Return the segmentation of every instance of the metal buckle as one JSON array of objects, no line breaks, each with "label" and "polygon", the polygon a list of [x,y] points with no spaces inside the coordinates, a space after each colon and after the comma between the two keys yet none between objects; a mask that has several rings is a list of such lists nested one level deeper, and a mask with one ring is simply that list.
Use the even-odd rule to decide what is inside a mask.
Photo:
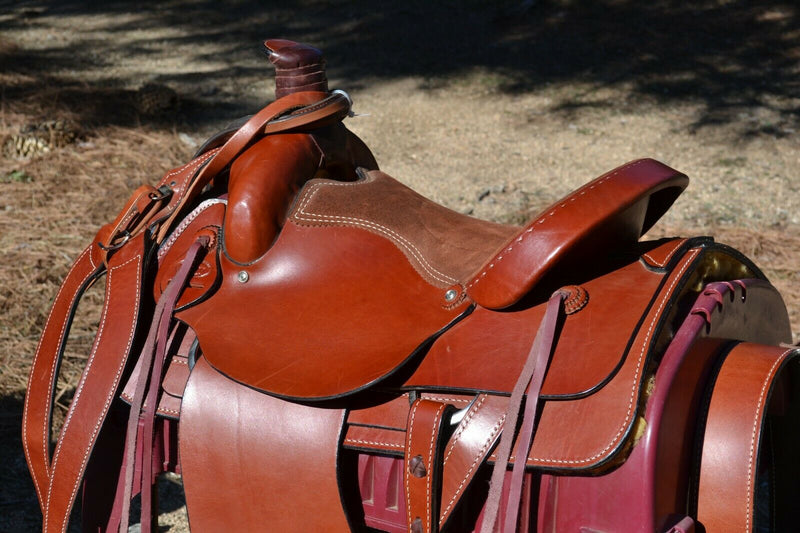
[{"label": "metal buckle", "polygon": [[106,246],[99,242],[97,243],[100,248],[105,251],[108,252],[116,250],[122,247],[125,243],[129,241],[132,236],[128,230],[124,230],[120,235],[122,236],[122,240],[114,244],[110,244]]},{"label": "metal buckle", "polygon": [[173,193],[172,189],[168,185],[163,185],[158,188],[156,192],[148,194],[148,197],[152,200],[156,202],[161,201],[171,196]]}]

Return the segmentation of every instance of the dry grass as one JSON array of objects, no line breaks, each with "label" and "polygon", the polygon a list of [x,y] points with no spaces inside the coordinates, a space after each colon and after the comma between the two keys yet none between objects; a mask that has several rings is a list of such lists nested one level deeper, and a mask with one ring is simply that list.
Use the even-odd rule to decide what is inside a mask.
[{"label": "dry grass", "polygon": [[[71,263],[101,225],[107,222],[138,184],[155,182],[164,172],[189,156],[188,148],[173,134],[140,128],[105,127],[80,143],[56,150],[40,158],[29,161],[2,160],[0,164],[0,283],[4,290],[0,293],[0,396],[24,388],[30,361],[52,300]],[[83,301],[67,347],[62,375],[66,378],[64,385],[74,384],[92,341],[102,299],[102,287],[94,287]],[[6,134],[16,131],[29,115],[5,112],[0,129]]]}]

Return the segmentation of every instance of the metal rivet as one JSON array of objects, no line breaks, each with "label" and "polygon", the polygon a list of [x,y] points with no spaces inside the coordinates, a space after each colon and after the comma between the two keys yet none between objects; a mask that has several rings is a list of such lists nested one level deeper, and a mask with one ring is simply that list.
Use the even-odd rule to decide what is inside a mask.
[{"label": "metal rivet", "polygon": [[444,298],[445,297],[446,302],[451,302],[455,300],[458,295],[458,291],[454,289],[450,289],[445,292]]},{"label": "metal rivet", "polygon": [[418,478],[422,478],[427,474],[426,469],[424,465],[424,461],[421,455],[416,455],[410,459],[409,464],[409,472],[414,476]]},{"label": "metal rivet", "polygon": [[249,275],[248,272],[244,271],[240,271],[237,276],[237,280],[242,283],[246,283],[249,279]]},{"label": "metal rivet", "polygon": [[171,181],[169,185],[172,187],[175,187],[173,186],[177,185],[177,182],[176,181]]}]

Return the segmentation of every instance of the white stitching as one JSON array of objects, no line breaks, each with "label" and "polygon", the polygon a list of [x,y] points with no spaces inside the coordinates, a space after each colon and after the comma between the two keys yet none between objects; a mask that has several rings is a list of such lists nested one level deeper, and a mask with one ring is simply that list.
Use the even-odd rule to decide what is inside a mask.
[{"label": "white stitching", "polygon": [[[421,251],[406,238],[387,227],[372,221],[359,218],[334,215],[324,215],[317,213],[307,212],[306,209],[317,192],[324,186],[354,186],[370,182],[344,183],[324,182],[315,184],[305,196],[293,218],[307,222],[326,222],[336,224],[360,226],[376,231],[385,235],[396,244],[406,250],[432,278],[442,283],[449,284],[455,284],[457,280],[434,268],[425,258]],[[311,218],[299,216],[301,214]]]},{"label": "white stitching", "polygon": [[180,235],[186,230],[190,223],[204,211],[214,205],[220,204],[227,205],[227,201],[222,199],[214,198],[205,201],[201,203],[181,221],[177,228],[173,231],[158,252],[158,260],[163,259],[164,256],[174,244]]},{"label": "white stitching", "polygon": [[680,239],[678,242],[672,241],[675,245],[668,255],[660,262],[656,260],[651,256],[649,251],[642,256],[646,258],[653,264],[658,267],[663,268],[669,262],[676,252],[680,249],[682,244],[686,242],[686,239]]},{"label": "white stitching", "polygon": [[464,419],[457,430],[455,434],[452,438],[443,462],[443,467],[446,466],[448,460],[454,449],[456,444],[461,437],[468,426],[469,423],[485,401],[488,395],[482,394],[478,402],[472,406],[465,416]]},{"label": "white stitching", "polygon": [[427,527],[426,531],[431,531],[431,496],[430,491],[433,474],[434,447],[439,431],[438,422],[442,413],[447,406],[446,404],[442,404],[437,410],[433,423],[429,447],[428,456],[426,478],[426,519]]},{"label": "white stitching", "polygon": [[463,478],[450,501],[442,514],[442,520],[446,517],[454,503],[456,502],[472,472],[478,463],[484,455],[486,450],[494,440],[494,437],[502,426],[505,420],[506,414],[503,414],[491,430],[486,440],[481,448],[476,455],[470,467]]},{"label": "white stitching", "polygon": [[383,446],[395,448],[405,448],[404,444],[386,442],[372,441],[356,439],[348,438],[344,442],[349,443],[365,444]]},{"label": "white stitching", "polygon": [[[602,455],[616,444],[617,440],[622,436],[629,422],[637,396],[636,393],[639,380],[639,373],[650,341],[650,337],[656,324],[661,316],[661,312],[674,287],[681,278],[683,273],[692,262],[695,256],[701,252],[696,249],[689,252],[687,260],[676,274],[670,285],[666,290],[657,310],[654,315],[649,327],[641,349],[636,368],[627,412],[625,418],[618,431],[607,446],[595,454],[585,459],[579,460],[567,460],[550,458],[530,457],[526,462],[527,464],[546,463],[569,464],[581,464],[593,461]],[[513,455],[509,458],[513,460]]]},{"label": "white stitching", "polygon": [[778,365],[782,363],[788,353],[792,352],[795,348],[790,348],[781,354],[772,365],[768,374],[762,386],[757,406],[756,414],[754,418],[749,457],[747,480],[747,493],[745,515],[746,513],[746,531],[750,531],[751,499],[751,492],[753,472],[755,447],[755,443],[761,418],[760,414],[763,408],[763,402],[770,383],[773,377],[773,373]]},{"label": "white stitching", "polygon": [[[29,378],[30,382],[36,369],[36,364],[43,345],[44,335],[54,314],[57,303],[70,277],[84,256],[88,253],[91,263],[91,244],[82,253],[72,265],[56,295],[54,302],[44,327],[43,333],[33,359]],[[48,449],[48,440],[47,435],[49,428],[49,417],[45,417],[43,428],[42,448],[46,474],[49,478]],[[51,366],[48,383],[50,383],[49,391],[45,397],[46,403],[45,412],[48,412],[53,392],[53,376],[58,360],[57,356]],[[23,445],[28,464],[32,464],[27,441],[27,423],[23,423],[22,428]],[[56,346],[56,350],[60,348],[66,325],[70,318],[66,315]],[[42,501],[43,495],[36,476],[32,475],[39,499]],[[28,407],[31,400],[25,402],[23,415],[24,420],[28,420]],[[94,271],[93,269],[83,277],[77,287],[81,287]],[[74,297],[70,302],[70,308],[74,303]]]},{"label": "white stitching", "polygon": [[412,449],[412,438],[413,436],[415,415],[420,401],[416,401],[412,409],[408,434],[408,441],[405,462],[404,460],[405,468],[404,476],[406,483],[406,489],[407,511],[408,519],[407,523],[410,527],[412,522],[411,517],[411,496],[409,480],[410,476],[409,462],[411,458],[410,453]]},{"label": "white stitching", "polygon": [[[72,402],[57,445],[53,460],[51,482],[49,487],[45,514],[43,530],[47,530],[47,523],[50,515],[49,508],[55,474],[61,449],[71,421],[87,380],[101,341],[108,313],[108,306],[105,306],[97,338]],[[111,268],[108,273],[107,294],[111,294],[112,275],[114,270],[118,269],[135,260],[137,264],[136,269],[136,287],[135,308],[137,308],[140,296],[140,268],[141,256],[137,256]],[[89,442],[94,442],[95,437],[100,428],[117,386],[113,386],[106,399],[102,411],[92,430]],[[71,505],[67,505],[61,523],[61,532],[66,531],[68,516]],[[83,472],[90,452],[93,446],[89,446],[85,451],[80,467],[79,472]],[[131,345],[135,328],[135,320],[132,320],[131,328],[125,350],[127,352]],[[82,476],[78,476],[70,496],[70,502],[73,502],[78,488],[81,482]],[[118,383],[126,358],[122,358],[115,374],[115,383]]]},{"label": "white stitching", "polygon": [[[607,180],[623,171],[644,163],[648,160],[639,160],[624,166],[596,182],[588,184],[572,193],[570,197],[583,196],[589,190],[593,189]],[[502,261],[505,256],[512,251],[515,245],[513,242],[499,255],[479,274],[473,277],[473,279],[467,286],[468,289],[476,284],[493,268]],[[557,210],[562,208],[567,204],[561,204],[548,213],[539,217],[536,221],[529,223],[528,228],[519,235],[515,240],[518,243],[522,243],[524,239],[530,236],[534,230],[534,224],[543,224],[547,219],[547,217],[551,217],[555,214]]]},{"label": "white stitching", "polygon": [[433,400],[441,402],[464,403],[469,403],[474,399],[470,398],[454,398],[434,396],[430,396],[425,393],[422,393],[424,399]]}]

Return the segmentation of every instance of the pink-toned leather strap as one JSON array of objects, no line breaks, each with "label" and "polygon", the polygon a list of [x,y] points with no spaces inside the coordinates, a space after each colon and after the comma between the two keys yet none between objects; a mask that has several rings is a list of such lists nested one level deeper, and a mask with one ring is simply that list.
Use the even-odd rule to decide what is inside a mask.
[{"label": "pink-toned leather strap", "polygon": [[800,356],[800,348],[768,346],[742,342],[727,355],[715,381],[707,416],[700,467],[697,519],[709,533],[753,530],[757,469],[770,397],[781,371],[789,360]]},{"label": "pink-toned leather strap", "polygon": [[487,496],[481,533],[493,533],[497,522],[506,471],[515,439],[514,433],[524,395],[527,396],[522,426],[517,438],[516,457],[507,496],[504,528],[505,533],[516,531],[523,477],[526,461],[520,459],[527,457],[530,450],[535,430],[535,419],[540,391],[555,341],[556,328],[562,309],[563,300],[570,294],[566,291],[559,290],[550,298],[546,311],[520,375],[512,391],[495,464],[490,483],[490,490]]},{"label": "pink-toned leather strap", "polygon": [[26,458],[43,514],[45,510],[50,474],[50,431],[53,397],[59,362],[72,320],[75,307],[87,286],[103,272],[105,267],[102,263],[94,264],[92,256],[92,246],[85,249],[75,262],[64,280],[55,298],[32,362],[25,399],[22,424],[22,440]]},{"label": "pink-toned leather strap", "polygon": [[[197,256],[208,243],[208,238],[202,235],[188,250],[179,269],[160,298],[155,310],[149,332],[141,354],[142,371],[135,389],[127,428],[125,484],[121,499],[121,520],[119,531],[124,532],[128,530],[130,504],[134,486],[134,469],[137,464],[141,464],[140,483],[142,496],[141,519],[142,533],[149,533],[152,513],[151,507],[153,434],[158,393],[161,387],[161,380],[167,352],[167,343],[173,310],[184,286],[193,270]],[[138,435],[142,440],[142,446],[136,446]],[[135,457],[138,450],[140,457]],[[141,426],[141,436],[138,430]]]},{"label": "pink-toned leather strap", "polygon": [[134,340],[142,292],[143,260],[146,248],[145,235],[139,234],[109,258],[104,306],[94,343],[65,420],[54,454],[49,474],[49,485],[45,502],[43,532],[65,532],[67,527],[69,516],[89,458],[110,406],[113,401]]},{"label": "pink-toned leather strap", "polygon": [[404,478],[408,528],[411,533],[431,533],[439,530],[439,507],[441,476],[441,453],[443,448],[445,429],[455,408],[450,404],[424,399],[417,399],[410,409],[407,422]]}]

